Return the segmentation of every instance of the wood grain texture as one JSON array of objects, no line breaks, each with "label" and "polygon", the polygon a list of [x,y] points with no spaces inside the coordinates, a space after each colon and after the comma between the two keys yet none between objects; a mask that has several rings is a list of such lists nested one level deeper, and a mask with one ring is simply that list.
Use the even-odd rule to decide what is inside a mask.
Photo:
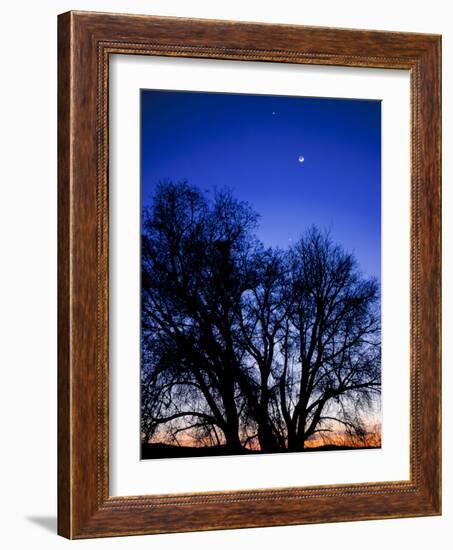
[{"label": "wood grain texture", "polygon": [[71,377],[70,354],[70,290],[69,277],[70,255],[69,243],[70,223],[70,160],[71,156],[70,147],[70,58],[69,54],[70,44],[68,37],[70,33],[70,15],[60,17],[58,31],[58,532],[70,537],[71,497],[71,466],[70,459],[71,451],[70,440],[71,428],[70,413]]},{"label": "wood grain texture", "polygon": [[[440,131],[440,37],[431,35],[217,21],[76,12],[59,15],[59,171],[59,359],[58,532],[67,538],[77,538],[217,529],[431,515],[441,514],[440,315],[441,140]],[[411,78],[411,391],[411,481],[211,493],[126,497],[109,497],[108,482],[108,61],[110,54],[134,54],[367,67],[410,70]]]}]

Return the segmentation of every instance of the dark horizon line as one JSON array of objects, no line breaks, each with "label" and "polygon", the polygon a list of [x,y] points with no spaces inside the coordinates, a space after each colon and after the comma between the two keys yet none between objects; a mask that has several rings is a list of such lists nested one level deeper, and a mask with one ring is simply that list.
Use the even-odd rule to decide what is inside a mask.
[{"label": "dark horizon line", "polygon": [[162,443],[147,443],[141,442],[140,456],[140,460],[180,459],[183,458],[206,458],[236,456],[246,456],[267,455],[284,454],[322,452],[339,452],[359,450],[378,450],[382,449],[382,444],[376,446],[370,445],[337,445],[329,443],[311,447],[306,447],[299,450],[279,449],[271,451],[256,450],[245,448],[240,451],[230,449],[225,445],[206,446],[202,447],[188,446],[181,446]]}]

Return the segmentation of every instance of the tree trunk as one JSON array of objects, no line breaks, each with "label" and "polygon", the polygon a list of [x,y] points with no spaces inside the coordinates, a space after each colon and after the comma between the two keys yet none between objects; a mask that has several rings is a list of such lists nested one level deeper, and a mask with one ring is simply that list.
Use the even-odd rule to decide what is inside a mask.
[{"label": "tree trunk", "polygon": [[263,452],[273,452],[279,450],[280,446],[278,441],[274,434],[272,429],[266,421],[264,421],[259,424],[258,429],[258,439],[260,446],[260,450]]}]

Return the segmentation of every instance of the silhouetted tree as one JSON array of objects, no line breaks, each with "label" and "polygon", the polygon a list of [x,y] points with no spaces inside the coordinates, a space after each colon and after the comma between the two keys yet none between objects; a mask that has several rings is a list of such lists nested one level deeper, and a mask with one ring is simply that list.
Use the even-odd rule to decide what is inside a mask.
[{"label": "silhouetted tree", "polygon": [[146,420],[142,430],[145,435],[155,430],[158,425],[180,419],[200,420],[195,427],[214,432],[220,431],[228,447],[236,451],[242,449],[239,433],[241,398],[238,381],[241,377],[241,351],[237,346],[237,313],[242,294],[248,288],[250,276],[248,268],[257,217],[246,204],[238,202],[227,192],[218,192],[211,206],[197,189],[184,182],[176,184],[167,182],[159,185],[152,209],[144,211],[142,246],[142,340],[145,378],[143,382],[142,413]]},{"label": "silhouetted tree", "polygon": [[378,283],[361,277],[353,257],[331,242],[330,237],[313,228],[289,251],[265,249],[254,235],[258,217],[247,203],[238,201],[227,191],[218,191],[210,201],[195,187],[186,182],[174,183],[166,181],[158,186],[152,205],[144,209],[142,224],[142,439],[146,442],[160,435],[164,440],[179,444],[182,434],[188,434],[199,445],[224,445],[232,452],[242,452],[246,446],[264,451],[301,450],[309,438],[343,427],[343,431],[359,435],[367,432],[362,415],[380,389],[380,324]]},{"label": "silhouetted tree", "polygon": [[361,276],[354,258],[316,228],[312,228],[289,252],[290,271],[285,291],[288,315],[286,321],[282,347],[283,369],[280,378],[280,402],[286,425],[289,449],[301,450],[308,439],[318,433],[331,431],[341,425],[345,431],[361,435],[366,429],[363,423],[361,413],[371,402],[376,393],[380,391],[380,325],[379,288],[376,279],[365,279]]}]

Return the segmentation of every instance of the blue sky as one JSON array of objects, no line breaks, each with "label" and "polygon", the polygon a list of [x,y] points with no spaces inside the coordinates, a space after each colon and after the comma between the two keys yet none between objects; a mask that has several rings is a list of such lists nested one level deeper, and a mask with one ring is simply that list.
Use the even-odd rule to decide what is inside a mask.
[{"label": "blue sky", "polygon": [[285,248],[295,242],[305,229],[313,224],[331,231],[332,239],[354,253],[364,274],[380,277],[381,193],[381,103],[373,100],[333,99],[192,92],[142,90],[141,151],[142,203],[150,205],[156,184],[163,179],[186,180],[211,194],[214,188],[229,187],[239,199],[248,201],[261,216],[258,235],[265,245]]}]

